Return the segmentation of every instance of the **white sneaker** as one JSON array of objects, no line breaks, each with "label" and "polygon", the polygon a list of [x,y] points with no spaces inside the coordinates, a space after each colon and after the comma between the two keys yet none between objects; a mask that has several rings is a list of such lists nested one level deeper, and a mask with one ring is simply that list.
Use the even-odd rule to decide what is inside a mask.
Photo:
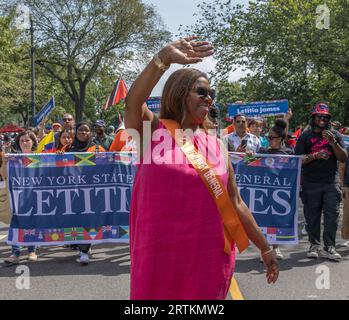
[{"label": "white sneaker", "polygon": [[18,257],[15,255],[11,255],[11,256],[5,259],[4,262],[9,265],[18,264],[19,264],[20,260],[19,257]]},{"label": "white sneaker", "polygon": [[32,252],[28,254],[28,260],[32,262],[36,262],[38,259],[38,257],[35,252]]},{"label": "white sneaker", "polygon": [[320,246],[315,244],[311,244],[311,245],[307,253],[307,257],[309,258],[316,259],[319,257],[319,252]]},{"label": "white sneaker", "polygon": [[340,254],[335,250],[335,247],[328,247],[327,250],[321,250],[320,252],[320,256],[324,258],[326,258],[333,261],[340,261],[342,258]]},{"label": "white sneaker", "polygon": [[308,234],[306,229],[306,225],[304,224],[301,231],[301,235],[303,236],[307,236]]},{"label": "white sneaker", "polygon": [[277,259],[280,260],[284,259],[284,256],[281,251],[279,247],[278,247],[274,249]]},{"label": "white sneaker", "polygon": [[76,261],[79,263],[83,265],[88,265],[89,263],[89,258],[88,254],[81,252],[80,251],[80,256]]},{"label": "white sneaker", "polygon": [[349,240],[347,240],[339,244],[339,247],[349,247]]}]

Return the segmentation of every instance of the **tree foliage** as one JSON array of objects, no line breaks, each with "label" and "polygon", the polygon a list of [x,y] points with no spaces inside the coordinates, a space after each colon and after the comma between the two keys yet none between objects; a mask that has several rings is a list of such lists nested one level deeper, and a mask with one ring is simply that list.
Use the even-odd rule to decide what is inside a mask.
[{"label": "tree foliage", "polygon": [[[161,19],[151,6],[145,5],[139,0],[28,0],[23,2],[30,8],[34,22],[36,54],[36,64],[42,75],[51,80],[46,92],[58,91],[59,96],[56,100],[69,111],[73,110],[78,121],[85,117],[95,117],[98,111],[99,103],[104,104],[113,87],[117,78],[121,77],[131,80],[133,66],[125,63],[135,60],[142,61],[169,39],[170,35],[166,30]],[[2,13],[6,16],[13,15],[18,1],[8,0],[6,8]]]},{"label": "tree foliage", "polygon": [[247,99],[260,100],[280,98],[288,98],[294,110],[294,120],[300,122],[305,121],[312,104],[319,100],[324,100],[329,102],[336,117],[349,123],[349,93],[348,89],[349,79],[349,27],[347,20],[349,13],[349,3],[345,0],[326,0],[329,16],[329,27],[326,26],[326,8],[323,0],[283,0],[251,1],[247,8],[241,5],[232,6],[231,1],[218,0],[213,3],[204,3],[199,6],[200,14],[200,21],[193,28],[195,33],[213,42],[216,48],[217,69],[215,75],[216,79],[226,79],[231,71],[239,67],[249,70],[250,74],[241,81],[245,86]]},{"label": "tree foliage", "polygon": [[[151,7],[145,5],[138,0],[113,0],[109,1],[103,0],[29,0],[28,3],[33,13],[38,34],[38,58],[37,63],[48,72],[51,77],[58,80],[64,90],[73,101],[77,120],[81,120],[85,109],[87,86],[106,61],[114,60],[120,63],[132,57],[136,51],[146,51],[158,47],[169,35],[164,29],[160,19]],[[116,76],[120,70],[116,69],[114,75]]]}]

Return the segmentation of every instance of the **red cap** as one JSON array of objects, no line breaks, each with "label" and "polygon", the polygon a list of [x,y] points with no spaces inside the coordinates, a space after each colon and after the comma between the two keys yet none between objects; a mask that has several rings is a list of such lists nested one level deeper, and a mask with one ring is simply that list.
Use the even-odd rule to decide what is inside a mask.
[{"label": "red cap", "polygon": [[318,103],[313,107],[312,114],[313,115],[320,114],[324,115],[328,115],[331,116],[330,112],[329,111],[329,106],[327,104],[323,103]]}]

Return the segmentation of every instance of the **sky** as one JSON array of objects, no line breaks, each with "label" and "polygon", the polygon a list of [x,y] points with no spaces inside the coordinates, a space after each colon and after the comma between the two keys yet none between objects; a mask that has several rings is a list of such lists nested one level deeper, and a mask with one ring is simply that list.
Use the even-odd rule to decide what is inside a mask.
[{"label": "sky", "polygon": [[[198,18],[199,17],[192,16],[199,11],[197,5],[203,2],[199,0],[143,0],[144,3],[154,5],[157,11],[162,18],[169,31],[173,34],[174,37],[179,34],[178,30],[180,25],[187,26],[193,25]],[[162,89],[168,77],[176,70],[182,67],[178,65],[173,65],[164,75],[152,92],[152,96],[161,96]],[[212,58],[206,58],[203,62],[195,65],[194,67],[207,73],[215,69],[215,60]],[[229,80],[235,81],[242,77],[245,74],[240,70],[238,70],[231,74]],[[249,0],[233,0],[232,4],[247,4]],[[210,0],[206,0],[206,2],[210,2]]]}]

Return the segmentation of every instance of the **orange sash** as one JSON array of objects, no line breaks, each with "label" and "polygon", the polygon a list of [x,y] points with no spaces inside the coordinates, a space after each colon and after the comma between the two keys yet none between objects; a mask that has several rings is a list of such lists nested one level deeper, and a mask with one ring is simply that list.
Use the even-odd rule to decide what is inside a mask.
[{"label": "orange sash", "polygon": [[181,136],[175,133],[175,129],[181,129],[179,125],[176,121],[165,119],[160,119],[160,120],[171,134],[173,138],[181,149],[189,161],[193,166],[209,191],[216,204],[222,218],[224,226],[225,245],[224,250],[227,254],[231,255],[231,247],[232,241],[235,241],[240,253],[244,251],[249,245],[249,240],[236,211],[234,208],[230,198],[226,189],[213,167],[209,164],[204,156],[197,150],[189,139],[183,143],[183,139],[180,140]]}]

